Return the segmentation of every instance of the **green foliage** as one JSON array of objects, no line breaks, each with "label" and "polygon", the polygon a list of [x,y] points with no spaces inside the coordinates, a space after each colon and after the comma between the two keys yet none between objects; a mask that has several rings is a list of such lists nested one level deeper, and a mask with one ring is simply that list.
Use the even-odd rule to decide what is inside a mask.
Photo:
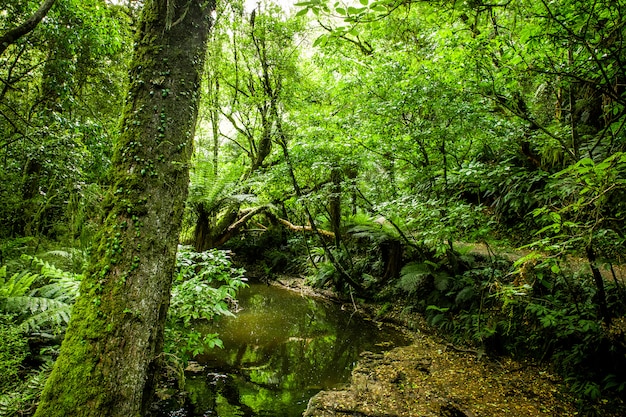
[{"label": "green foliage", "polygon": [[[78,217],[88,217],[83,204],[90,205],[88,212],[95,216],[94,203],[86,194],[93,185],[104,178],[109,162],[121,102],[131,36],[128,19],[120,8],[92,0],[83,1],[59,0],[34,30],[9,47],[0,58],[0,76],[5,86],[0,94],[0,155],[3,161],[0,173],[0,195],[2,199],[0,236],[46,236],[71,240],[79,236],[87,238],[81,229],[89,222],[80,222]],[[4,31],[27,19],[34,11],[37,2],[18,0],[3,8],[0,24]]]},{"label": "green foliage", "polygon": [[19,417],[28,415],[32,415],[36,407],[41,393],[44,387],[46,380],[50,373],[52,366],[44,363],[38,371],[31,372],[28,376],[25,381],[15,386],[10,390],[4,391],[0,396],[0,414],[4,417]]},{"label": "green foliage", "polygon": [[533,244],[557,254],[561,254],[583,249],[590,245],[601,248],[606,257],[616,259],[626,242],[623,238],[623,222],[626,211],[623,201],[626,188],[626,154],[618,152],[597,163],[590,158],[584,158],[554,175],[552,187],[560,202],[559,207],[553,204],[535,209],[533,213],[543,227],[535,233],[539,236],[547,238]]},{"label": "green foliage", "polygon": [[204,320],[208,321],[213,320],[220,316],[233,316],[232,310],[236,308],[236,294],[238,290],[246,286],[243,269],[233,268],[227,252],[214,250],[199,253],[193,251],[190,247],[180,246],[177,255],[177,271],[172,291],[172,295],[166,328],[166,339],[165,352],[176,355],[185,362],[190,358],[202,353],[208,348],[221,347],[222,343],[217,334],[207,334],[203,336],[199,331],[195,330],[195,325]]},{"label": "green foliage", "polygon": [[336,266],[332,262],[328,261],[321,261],[316,264],[315,272],[311,279],[309,277],[309,281],[312,286],[319,288],[323,288],[329,284],[337,281],[339,276]]},{"label": "green foliage", "polygon": [[[623,285],[568,272],[567,261],[585,256],[588,248],[598,256],[592,264],[623,265],[625,249],[626,177],[626,122],[624,17],[619,2],[578,0],[482,2],[429,2],[385,0],[361,0],[350,3],[303,0],[292,18],[270,1],[257,3],[253,14],[242,1],[220,3],[213,31],[190,186],[185,241],[191,241],[191,223],[195,223],[198,240],[223,236],[251,203],[268,207],[296,226],[311,223],[339,234],[334,242],[321,242],[312,233],[286,237],[264,219],[235,242],[237,251],[269,275],[298,259],[305,259],[311,283],[321,286],[341,283],[344,271],[370,291],[385,285],[388,292],[402,296],[455,339],[501,352],[554,359],[566,376],[579,369],[590,378],[571,380],[573,390],[593,399],[607,390],[624,391],[623,374],[600,375],[608,368],[595,356],[617,358],[624,347],[599,321],[597,306],[603,284],[612,319],[624,318]],[[12,46],[0,57],[3,88],[0,94],[0,187],[2,236],[47,235],[86,246],[101,209],[101,188],[115,134],[130,29],[125,6],[62,0],[32,34]],[[233,272],[226,259],[213,252],[194,254],[182,249],[173,294],[169,334],[188,355],[220,342],[211,335],[203,342],[193,323],[230,313],[239,272]],[[41,257],[31,262],[37,269],[5,267],[0,271],[0,310],[14,312],[25,330],[44,329],[65,323],[78,280],[62,271],[82,271],[81,253],[62,263]],[[464,242],[488,242],[500,238],[535,252],[514,263],[457,252]],[[37,4],[22,0],[7,3],[0,24],[7,28],[32,13]],[[2,263],[20,251],[25,240],[16,239],[3,248]],[[309,39],[307,24],[317,25]],[[391,247],[398,250],[391,266]]]},{"label": "green foliage", "polygon": [[355,239],[366,239],[379,244],[389,240],[400,240],[401,238],[397,229],[388,221],[383,217],[374,218],[363,213],[357,213],[357,214],[350,216],[345,222],[348,234]]},{"label": "green foliage", "polygon": [[15,387],[16,383],[19,379],[19,376],[22,371],[21,367],[23,360],[28,356],[28,344],[21,329],[14,324],[11,316],[2,315],[0,318],[0,392],[6,392]]},{"label": "green foliage", "polygon": [[7,277],[6,266],[0,267],[0,312],[14,314],[22,330],[26,332],[61,332],[70,319],[71,307],[77,296],[81,275],[63,271],[53,265],[38,258],[24,255],[23,259],[33,263],[40,272],[32,272],[25,270]]},{"label": "green foliage", "polygon": [[[421,291],[421,299],[414,299],[412,304],[423,312],[430,323],[444,331],[454,342],[475,345],[493,354],[511,354],[543,360],[549,359],[570,384],[570,389],[579,397],[593,402],[611,392],[624,391],[626,375],[612,369],[622,369],[624,345],[616,340],[612,333],[623,334],[618,324],[612,331],[604,324],[596,305],[597,292],[590,276],[572,273],[557,262],[535,252],[511,265],[507,262],[501,261],[484,264],[473,263],[461,276],[443,278],[439,281],[431,275],[436,269],[430,264],[417,263],[409,264],[403,269],[397,288],[410,294],[422,286],[428,276],[431,280],[427,291]],[[611,307],[617,311],[625,311],[623,300],[615,299]],[[606,291],[611,294],[620,294],[617,287],[609,285]]]},{"label": "green foliage", "polygon": [[7,269],[5,264],[0,270],[0,288],[0,298],[6,301],[10,297],[18,297],[26,295],[34,281],[38,278],[37,274],[30,273],[27,271],[21,271],[23,272],[13,274],[10,278],[7,278]]},{"label": "green foliage", "polygon": [[26,360],[31,354],[27,337],[22,327],[16,324],[12,316],[0,314],[0,415],[8,417],[30,415],[33,411],[50,369],[49,364],[45,364],[37,371],[30,370]]},{"label": "green foliage", "polygon": [[219,176],[215,174],[215,168],[213,164],[208,161],[197,158],[196,159],[190,172],[189,201],[192,205],[201,204],[203,210],[209,213],[218,213],[229,201],[230,196],[237,193],[237,183],[243,173],[241,167],[232,165],[228,166],[222,168]]},{"label": "green foliage", "polygon": [[398,289],[402,290],[410,295],[419,294],[423,294],[425,288],[428,288],[429,284],[432,284],[432,267],[429,263],[413,262],[405,265],[400,272],[400,277],[396,285]]}]

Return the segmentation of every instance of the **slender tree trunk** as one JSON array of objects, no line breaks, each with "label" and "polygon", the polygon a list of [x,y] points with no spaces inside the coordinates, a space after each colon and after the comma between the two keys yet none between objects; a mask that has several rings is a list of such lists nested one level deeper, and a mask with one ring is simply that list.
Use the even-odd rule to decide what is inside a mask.
[{"label": "slender tree trunk", "polygon": [[[320,237],[320,242],[326,255],[334,266],[336,267],[342,280],[362,294],[364,290],[363,286],[352,277],[339,262],[337,262],[336,258],[325,242],[320,231],[317,227],[315,220],[307,205],[304,203],[303,208],[310,224],[311,230]],[[279,138],[278,142],[282,149],[285,160],[295,193],[299,198],[302,197],[302,191],[296,178],[287,145],[287,139],[285,133],[282,128],[282,124],[277,112],[276,110],[276,119]]]},{"label": "slender tree trunk", "polygon": [[74,307],[72,317],[55,366],[42,394],[36,417],[99,416],[136,417],[144,415],[154,392],[155,373],[163,342],[163,331],[169,300],[182,214],[188,186],[188,168],[197,113],[199,80],[206,52],[206,42],[214,3],[197,0],[148,0],[145,4],[130,74],[130,88],[122,118],[122,133],[114,155],[111,190],[107,201],[108,215],[95,241],[91,264],[81,285],[81,294]]},{"label": "slender tree trunk", "polygon": [[611,322],[611,318],[607,302],[606,292],[603,278],[599,269],[596,263],[596,255],[591,243],[586,248],[587,257],[594,281],[596,285],[597,292],[596,297],[601,316],[604,322],[609,326]]},{"label": "slender tree trunk", "polygon": [[337,166],[333,166],[330,173],[331,181],[331,195],[329,198],[329,208],[331,228],[335,235],[335,247],[339,250],[341,246],[341,192],[342,194],[341,186],[342,174],[341,169]]}]

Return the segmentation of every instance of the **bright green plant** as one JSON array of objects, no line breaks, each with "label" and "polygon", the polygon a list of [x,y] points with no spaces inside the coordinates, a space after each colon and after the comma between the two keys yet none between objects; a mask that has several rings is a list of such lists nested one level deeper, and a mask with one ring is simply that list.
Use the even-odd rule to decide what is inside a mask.
[{"label": "bright green plant", "polygon": [[234,268],[226,251],[213,250],[202,252],[194,252],[190,247],[180,246],[177,256],[177,271],[174,283],[166,330],[166,353],[177,355],[184,363],[194,356],[204,352],[206,348],[222,347],[222,343],[217,334],[207,334],[203,335],[194,327],[199,322],[212,320],[219,316],[233,316],[232,310],[236,307],[236,295],[238,290],[246,286],[243,269]]},{"label": "bright green plant", "polygon": [[[0,268],[0,389],[3,393],[0,397],[0,416],[19,416],[32,414],[32,409],[40,393],[49,371],[49,366],[45,364],[39,371],[30,371],[22,363],[30,354],[28,347],[28,338],[36,334],[38,338],[53,339],[55,334],[62,333],[69,320],[71,307],[78,293],[78,288],[82,275],[65,271],[38,257],[23,255],[21,259],[25,265],[21,266],[21,271],[9,275],[6,264]],[[41,256],[67,258],[69,251],[52,251]],[[68,264],[76,264],[76,258],[71,256]]]},{"label": "bright green plant", "polygon": [[28,354],[28,344],[21,329],[14,324],[11,317],[2,315],[0,318],[0,391],[5,392],[14,386],[15,382],[19,380],[19,376],[21,364]]},{"label": "bright green plant", "polygon": [[48,334],[62,331],[69,321],[70,317],[71,307],[78,293],[79,284],[82,277],[81,275],[63,271],[53,265],[38,258],[24,255],[23,259],[35,265],[39,272],[21,271],[8,276],[6,266],[0,267],[0,312],[9,313],[15,315],[15,320],[25,332],[40,332]]}]

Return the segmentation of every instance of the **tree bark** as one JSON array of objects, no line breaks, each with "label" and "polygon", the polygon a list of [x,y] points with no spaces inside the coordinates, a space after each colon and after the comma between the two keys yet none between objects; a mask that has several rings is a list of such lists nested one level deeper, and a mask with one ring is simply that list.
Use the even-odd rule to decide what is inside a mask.
[{"label": "tree bark", "polygon": [[20,25],[8,31],[0,37],[0,57],[11,44],[15,43],[18,39],[32,31],[46,15],[53,5],[56,0],[45,0],[44,2],[33,15]]},{"label": "tree bark", "polygon": [[213,1],[187,0],[148,0],[144,7],[130,75],[129,92],[122,118],[122,132],[114,154],[111,189],[107,198],[107,217],[95,239],[90,266],[85,276],[59,356],[45,387],[35,417],[96,416],[137,417],[145,414],[154,392],[155,373],[163,343],[163,331],[169,300],[182,214],[188,186],[188,169],[197,114],[199,81],[204,62]]},{"label": "tree bark", "polygon": [[608,307],[604,280],[596,263],[596,255],[593,247],[590,243],[586,248],[586,253],[590,268],[596,285],[597,293],[596,295],[601,317],[607,326],[611,324],[611,319],[610,312]]}]

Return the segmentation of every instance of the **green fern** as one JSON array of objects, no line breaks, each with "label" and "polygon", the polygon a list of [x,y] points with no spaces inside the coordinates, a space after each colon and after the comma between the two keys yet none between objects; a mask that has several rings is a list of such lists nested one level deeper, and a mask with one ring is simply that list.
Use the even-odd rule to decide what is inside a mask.
[{"label": "green fern", "polygon": [[34,290],[31,295],[71,303],[75,300],[78,295],[79,288],[82,275],[62,270],[51,264],[38,258],[24,255],[23,258],[32,262],[39,267],[40,275],[45,278],[48,283]]},{"label": "green fern", "polygon": [[330,262],[326,261],[317,264],[318,268],[315,275],[311,280],[311,285],[317,288],[321,288],[331,281],[336,277],[337,273],[336,267]]},{"label": "green fern", "polygon": [[427,263],[419,262],[412,262],[405,265],[400,272],[400,277],[396,285],[397,288],[410,294],[414,294],[419,292],[425,288],[430,282],[431,276],[432,278],[431,267]]},{"label": "green fern", "polygon": [[204,210],[209,213],[213,213],[219,211],[224,205],[228,203],[229,197],[234,194],[235,188],[241,175],[241,169],[233,167],[223,172],[220,176],[216,176],[211,162],[204,160],[197,160],[190,172],[189,201],[192,205],[202,205]]},{"label": "green fern", "polygon": [[7,279],[7,275],[6,266],[2,266],[0,269],[0,300],[11,297],[16,297],[25,295],[29,291],[32,284],[39,278],[39,274],[33,274],[25,271],[13,274],[10,278]]},{"label": "green fern", "polygon": [[472,300],[476,295],[476,291],[473,286],[467,286],[462,289],[462,290],[458,292],[455,298],[455,304],[461,304],[468,301]]},{"label": "green fern", "polygon": [[0,392],[4,391],[13,387],[19,379],[21,365],[28,354],[28,342],[21,330],[14,325],[11,316],[0,315]]},{"label": "green fern", "polygon": [[55,300],[45,299],[40,299],[36,301],[31,301],[31,306],[33,307],[38,306],[42,311],[38,312],[31,310],[32,314],[20,323],[20,328],[27,333],[32,333],[41,331],[44,329],[58,329],[66,326],[69,322],[71,314],[72,305]]},{"label": "green fern", "polygon": [[374,218],[358,212],[357,214],[350,217],[346,222],[349,234],[355,238],[362,238],[371,240],[380,243],[392,240],[400,240],[400,234],[392,224],[382,217]]},{"label": "green fern", "polygon": [[[24,259],[30,261],[38,267],[41,273],[33,273],[26,271],[19,272],[7,279],[6,266],[0,267],[0,312],[14,314],[21,329],[26,332],[33,332],[51,329],[56,329],[69,323],[71,307],[78,294],[79,284],[82,276],[61,270],[49,263],[35,257],[24,257]],[[37,282],[45,282],[47,284],[32,288]]]},{"label": "green fern", "polygon": [[19,386],[8,392],[0,394],[0,416],[7,417],[31,415],[38,400],[48,377],[53,365],[44,363],[38,371],[30,375],[26,381]]},{"label": "green fern", "polygon": [[451,287],[453,282],[452,278],[446,271],[440,271],[434,274],[434,284],[436,289],[441,292],[445,291]]},{"label": "green fern", "polygon": [[[53,268],[64,273],[68,273],[64,270],[59,268],[58,265],[69,270],[76,271],[83,271],[86,269],[89,259],[88,252],[85,250],[74,248],[63,248],[65,249],[54,250],[46,252],[45,253],[33,258],[38,262],[43,262],[43,257],[55,259],[55,265],[52,265]],[[24,259],[25,255],[22,256]]]}]

